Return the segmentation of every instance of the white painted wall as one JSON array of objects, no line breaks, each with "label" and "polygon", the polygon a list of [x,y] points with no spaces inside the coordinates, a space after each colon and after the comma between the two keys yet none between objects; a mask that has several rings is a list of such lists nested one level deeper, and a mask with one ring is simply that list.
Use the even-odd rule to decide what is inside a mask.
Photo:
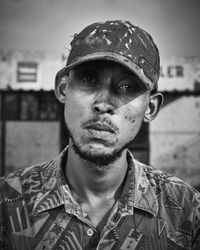
[{"label": "white painted wall", "polygon": [[[64,66],[66,59],[64,61],[62,54],[57,52],[35,51],[21,51],[17,50],[11,51],[13,50],[7,51],[0,48],[0,89],[5,89],[9,88],[14,89],[20,89],[29,90],[31,89],[38,90],[42,89],[49,90],[54,88],[54,81],[56,73]],[[37,82],[17,82],[17,64],[20,62],[33,62],[38,64],[37,71]]]},{"label": "white painted wall", "polygon": [[14,169],[18,168],[22,168],[30,165],[34,165],[43,162],[53,159],[58,156],[59,152],[59,122],[32,122],[19,121],[13,122],[10,121],[6,123],[6,171],[8,172]]},{"label": "white painted wall", "polygon": [[159,83],[159,89],[162,91],[166,91],[164,90],[170,91],[179,90],[177,91],[190,90],[195,90],[196,86],[195,86],[197,83],[200,84],[200,57],[196,57],[170,56],[161,56],[161,71]]},{"label": "white painted wall", "polygon": [[194,186],[200,183],[200,97],[184,96],[176,100],[168,105],[163,107],[159,115],[150,125],[150,161],[153,166],[157,168],[166,170],[185,180]]}]

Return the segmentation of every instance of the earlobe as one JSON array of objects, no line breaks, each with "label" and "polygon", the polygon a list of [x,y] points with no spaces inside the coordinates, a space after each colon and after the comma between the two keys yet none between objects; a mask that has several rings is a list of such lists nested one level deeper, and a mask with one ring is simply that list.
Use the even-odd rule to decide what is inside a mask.
[{"label": "earlobe", "polygon": [[157,93],[152,95],[151,94],[149,104],[146,110],[144,118],[144,122],[149,122],[156,118],[163,103],[163,95],[161,93]]},{"label": "earlobe", "polygon": [[57,99],[62,103],[66,102],[65,101],[66,95],[66,87],[68,79],[68,77],[67,76],[63,76],[63,77],[59,79],[59,80],[55,82],[55,87],[54,91]]}]

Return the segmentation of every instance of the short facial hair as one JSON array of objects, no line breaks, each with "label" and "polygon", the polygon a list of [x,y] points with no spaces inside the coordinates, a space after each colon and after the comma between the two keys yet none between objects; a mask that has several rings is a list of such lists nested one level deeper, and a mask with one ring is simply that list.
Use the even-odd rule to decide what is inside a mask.
[{"label": "short facial hair", "polygon": [[129,147],[129,145],[131,145],[133,140],[132,140],[119,149],[115,150],[111,153],[108,154],[104,153],[96,153],[89,150],[83,150],[80,144],[76,143],[75,139],[74,138],[70,132],[69,128],[68,127],[69,138],[71,139],[72,143],[72,148],[74,149],[75,153],[79,155],[80,157],[81,158],[87,161],[95,164],[101,168],[104,166],[106,166],[116,161],[121,156],[123,151]]}]

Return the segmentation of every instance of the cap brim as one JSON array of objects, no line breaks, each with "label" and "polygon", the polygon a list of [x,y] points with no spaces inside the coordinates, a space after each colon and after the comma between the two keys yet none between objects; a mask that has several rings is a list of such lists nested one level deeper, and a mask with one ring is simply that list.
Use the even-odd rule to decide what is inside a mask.
[{"label": "cap brim", "polygon": [[112,61],[120,64],[124,66],[134,73],[146,86],[149,89],[153,89],[154,85],[155,85],[144,73],[144,72],[138,65],[128,58],[122,55],[110,52],[99,52],[91,54],[75,59],[77,60],[67,65],[56,74],[56,81],[61,78],[61,77],[72,69],[81,64],[90,61],[101,60]]}]

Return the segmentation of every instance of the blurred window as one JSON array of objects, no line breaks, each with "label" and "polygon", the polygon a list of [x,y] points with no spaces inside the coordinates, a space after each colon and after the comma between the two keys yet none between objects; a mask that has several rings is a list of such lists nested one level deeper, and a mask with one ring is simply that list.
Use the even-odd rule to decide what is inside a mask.
[{"label": "blurred window", "polygon": [[20,105],[20,120],[37,120],[38,114],[38,99],[36,95],[25,93],[24,92],[21,96]]},{"label": "blurred window", "polygon": [[6,120],[18,120],[19,118],[19,100],[18,95],[17,95],[14,93],[6,93],[5,96],[5,103],[3,108],[4,110],[4,115]]},{"label": "blurred window", "polygon": [[58,120],[59,118],[59,108],[58,104],[54,95],[40,94],[40,102],[39,119],[42,120]]},{"label": "blurred window", "polygon": [[53,92],[47,92],[41,91],[35,92],[29,91],[25,92],[21,91],[22,92],[18,91],[14,92],[11,92],[3,93],[4,97],[3,112],[5,121],[6,120],[31,120],[36,120],[40,121],[45,120],[49,121],[50,120],[59,120],[60,118],[60,110],[61,108],[58,102],[55,97]]},{"label": "blurred window", "polygon": [[37,72],[38,64],[34,62],[18,62],[17,69],[17,81],[20,82],[36,82],[37,80]]}]

